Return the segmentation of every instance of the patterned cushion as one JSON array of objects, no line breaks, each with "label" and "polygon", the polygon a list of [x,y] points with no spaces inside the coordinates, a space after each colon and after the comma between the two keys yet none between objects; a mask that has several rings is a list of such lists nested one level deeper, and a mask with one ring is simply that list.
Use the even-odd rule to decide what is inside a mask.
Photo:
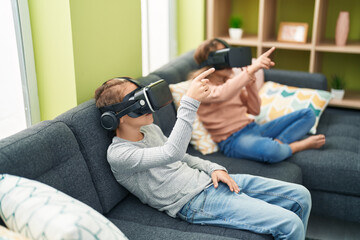
[{"label": "patterned cushion", "polygon": [[0,240],[29,240],[23,236],[8,229],[2,226],[0,226]]},{"label": "patterned cushion", "polygon": [[[194,147],[195,149],[199,151],[203,154],[209,154],[218,151],[218,147],[216,143],[211,139],[211,136],[205,128],[202,123],[197,116],[193,124],[193,129],[191,138],[190,142]],[[170,84],[169,86],[172,93],[173,98],[176,108],[178,108],[180,104],[180,101],[182,97],[187,91],[191,83],[191,79],[187,81],[182,82],[175,84]]]},{"label": "patterned cushion", "polygon": [[260,115],[256,116],[255,119],[256,122],[262,124],[269,121],[300,109],[307,108],[311,108],[314,112],[316,116],[316,122],[309,132],[314,135],[321,115],[325,109],[329,102],[331,98],[331,94],[327,91],[304,88],[300,88],[288,86],[269,81],[264,84],[259,93],[262,102],[261,107],[261,111]]},{"label": "patterned cushion", "polygon": [[6,174],[0,174],[0,215],[8,228],[25,236],[31,239],[114,239],[127,239],[119,229],[102,215],[85,204],[49,186],[42,183],[24,178]]}]

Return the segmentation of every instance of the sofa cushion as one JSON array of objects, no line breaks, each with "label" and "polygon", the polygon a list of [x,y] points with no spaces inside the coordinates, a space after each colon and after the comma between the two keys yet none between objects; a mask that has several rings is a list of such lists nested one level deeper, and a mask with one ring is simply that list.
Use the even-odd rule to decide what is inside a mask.
[{"label": "sofa cushion", "polygon": [[113,239],[116,240],[127,240],[123,233],[112,223],[99,213],[87,205],[43,183],[25,178],[6,174],[0,174],[0,214],[8,227],[13,230],[22,234],[31,239],[74,239],[103,240]]},{"label": "sofa cushion", "polygon": [[[360,223],[360,198],[358,197],[345,194],[341,194],[333,193],[325,191],[317,190],[310,190],[311,194],[312,202],[312,213],[319,215],[332,217],[348,221],[356,222]],[[331,211],[328,210],[331,209]]]},{"label": "sofa cushion", "polygon": [[248,174],[276,179],[289,182],[301,184],[302,182],[302,172],[300,167],[293,163],[285,161],[273,164],[262,163],[250,160],[231,158],[225,156],[220,152],[218,152],[204,156],[192,147],[192,146],[188,146],[188,153],[221,165],[227,169],[230,174]]},{"label": "sofa cushion", "polygon": [[153,239],[160,240],[169,240],[173,239],[180,240],[233,240],[236,238],[228,237],[222,237],[217,235],[213,235],[206,233],[201,233],[189,232],[181,231],[169,228],[150,226],[142,224],[135,222],[116,219],[110,218],[110,220],[120,228],[121,228],[124,233],[130,238],[128,239],[145,240]]},{"label": "sofa cushion", "polygon": [[348,112],[340,109],[334,111],[325,111],[320,121],[318,128],[318,132],[326,135],[326,144],[320,149],[313,149],[300,152],[291,157],[290,161],[298,165],[302,168],[304,185],[310,189],[315,190],[319,190],[343,194],[348,194],[356,196],[360,196],[360,119],[359,110],[357,115],[346,113]]},{"label": "sofa cushion", "polygon": [[[211,226],[197,225],[188,223],[178,218],[173,218],[162,212],[141,203],[139,199],[129,193],[129,196],[125,199],[105,216],[110,219],[115,223],[116,223],[115,219],[138,223],[139,224],[157,228],[160,229],[170,229],[185,232],[210,234],[221,239],[221,237],[226,237],[230,238],[251,240],[270,239],[274,239],[269,235],[262,235],[253,233],[248,231]],[[142,236],[142,233],[132,233],[120,225],[117,226],[131,239],[132,234],[136,234],[138,236]],[[158,239],[155,232],[154,232],[153,238],[150,237],[146,239]],[[177,238],[168,238],[171,239],[179,239]],[[137,236],[133,239],[138,239]]]},{"label": "sofa cushion", "polygon": [[112,141],[113,133],[107,131],[101,127],[100,120],[100,111],[96,108],[94,99],[92,99],[70,110],[56,118],[57,121],[61,121],[67,124],[73,132],[80,146],[80,150],[84,157],[87,164],[103,209],[103,213],[107,212],[112,208],[128,194],[128,191],[119,184],[114,177],[107,161],[107,149],[111,142]]},{"label": "sofa cushion", "polygon": [[34,179],[49,185],[89,205],[99,211],[103,210],[91,179],[88,168],[80,151],[79,146],[72,132],[64,123],[51,121],[44,121],[0,141],[0,173],[5,173],[25,177],[30,179]]}]

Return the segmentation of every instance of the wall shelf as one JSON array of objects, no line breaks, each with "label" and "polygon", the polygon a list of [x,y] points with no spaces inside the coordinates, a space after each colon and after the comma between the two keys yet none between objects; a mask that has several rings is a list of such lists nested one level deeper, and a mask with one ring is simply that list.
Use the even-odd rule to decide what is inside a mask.
[{"label": "wall shelf", "polygon": [[309,43],[302,44],[296,43],[289,43],[279,42],[275,40],[271,41],[268,41],[262,42],[262,47],[265,47],[270,48],[274,46],[275,47],[278,49],[282,49],[297,50],[309,50],[309,52],[312,48],[312,45]]},{"label": "wall shelf", "polygon": [[360,92],[358,91],[354,91],[346,90],[345,92],[344,99],[340,100],[333,100],[333,99],[329,102],[329,106],[332,106],[346,108],[350,108],[359,109],[360,111]]},{"label": "wall shelf", "polygon": [[360,54],[360,43],[358,42],[348,42],[346,46],[336,46],[334,42],[328,41],[329,42],[320,43],[314,47],[316,51],[325,52],[330,52],[345,53],[356,54]]},{"label": "wall shelf", "polygon": [[[300,63],[298,59],[292,57],[293,53],[299,52],[301,58],[301,69],[306,68],[310,72],[318,72],[323,73],[324,68],[328,73],[331,68],[331,73],[340,71],[343,69],[333,69],[334,67],[327,65],[333,58],[323,59],[331,54],[354,54],[360,57],[360,39],[352,39],[344,47],[336,46],[334,39],[334,34],[328,30],[334,28],[334,18],[328,18],[329,12],[338,14],[337,13],[342,10],[344,4],[349,6],[350,11],[354,8],[360,8],[360,2],[356,0],[345,0],[347,3],[340,4],[335,0],[295,0],[291,1],[279,0],[260,0],[256,1],[252,0],[207,0],[206,14],[207,16],[207,39],[217,37],[226,40],[229,44],[237,46],[249,46],[255,48],[256,55],[259,56],[268,49],[274,46],[278,49],[290,52],[286,57],[286,53],[278,54],[282,63],[275,66],[290,66],[285,62],[289,59],[297,60]],[[280,42],[276,40],[279,23],[282,22],[306,22],[309,26],[307,39],[306,43],[290,43]],[[239,13],[247,19],[251,16],[251,22],[257,22],[258,26],[251,29],[244,29],[245,34],[241,40],[233,40],[229,38],[228,31],[228,21],[231,15]],[[346,89],[347,95],[345,99],[341,102],[333,102],[329,105],[344,107],[352,107],[360,110],[360,91],[351,91]],[[348,65],[346,70],[356,74],[358,66],[354,68],[354,64],[350,64],[353,69],[349,70]],[[356,84],[347,84],[351,86],[356,86]],[[291,5],[295,6],[291,11]],[[356,78],[350,81],[357,81]],[[338,56],[343,59],[343,55]],[[358,34],[352,34],[358,36]]]},{"label": "wall shelf", "polygon": [[219,37],[223,39],[231,45],[251,46],[257,47],[259,43],[258,36],[256,35],[245,35],[239,40],[234,40],[229,38],[229,36],[221,36]]}]

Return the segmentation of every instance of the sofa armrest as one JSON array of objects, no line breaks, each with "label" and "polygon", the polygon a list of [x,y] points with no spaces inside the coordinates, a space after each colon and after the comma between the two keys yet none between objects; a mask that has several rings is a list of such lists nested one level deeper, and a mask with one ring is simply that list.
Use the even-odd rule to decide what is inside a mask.
[{"label": "sofa armrest", "polygon": [[304,88],[309,88],[323,90],[327,90],[327,81],[326,77],[322,74],[318,73],[311,73],[298,71],[280,70],[272,69],[270,70],[264,70],[265,80],[266,81],[271,81],[286,85]]}]

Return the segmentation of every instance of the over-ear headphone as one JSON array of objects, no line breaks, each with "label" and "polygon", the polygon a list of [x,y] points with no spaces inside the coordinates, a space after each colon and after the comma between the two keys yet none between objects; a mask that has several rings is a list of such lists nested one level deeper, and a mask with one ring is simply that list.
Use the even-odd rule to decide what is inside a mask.
[{"label": "over-ear headphone", "polygon": [[126,80],[134,84],[138,87],[142,87],[143,86],[140,82],[135,79],[133,79],[129,77],[116,77],[114,78],[113,78],[104,82],[102,85],[106,85],[107,83],[108,82],[114,80]]},{"label": "over-ear headphone", "polygon": [[119,124],[119,120],[115,115],[115,113],[108,111],[103,113],[100,118],[101,126],[105,129],[109,131],[114,131],[117,127]]},{"label": "over-ear headphone", "polygon": [[[123,102],[104,107],[100,110],[104,111],[100,118],[100,121],[103,128],[110,131],[116,130],[119,124],[119,119],[123,116],[132,112],[140,108],[145,105],[145,101],[143,100],[138,101],[134,100],[128,100],[130,96],[132,96],[135,91],[139,90],[139,88],[138,88],[128,94],[126,98],[124,98]],[[119,112],[118,108],[122,110]]]},{"label": "over-ear headphone", "polygon": [[118,78],[127,80],[137,85],[139,87],[134,90],[126,95],[122,101],[122,102],[102,107],[99,109],[102,113],[100,120],[102,127],[107,130],[111,131],[116,130],[119,124],[119,119],[127,114],[130,117],[135,118],[139,117],[145,114],[149,114],[154,112],[167,105],[172,101],[172,96],[169,88],[167,82],[161,79],[148,85],[143,87],[135,80],[128,78]]},{"label": "over-ear headphone", "polygon": [[230,45],[225,41],[219,38],[214,38],[215,41],[222,43],[225,47],[226,48],[230,48]]},{"label": "over-ear headphone", "polygon": [[[135,80],[128,77],[117,77],[110,80],[112,80],[116,79],[120,80],[124,79],[136,85],[138,89],[136,89],[127,95],[121,103],[114,104],[109,106],[107,106],[100,108],[102,114],[100,118],[100,122],[102,127],[107,130],[112,131],[116,130],[119,124],[119,120],[121,116],[119,116],[119,113],[116,113],[119,107],[124,108],[124,110],[120,112],[131,111],[139,106],[132,104],[136,101],[127,101],[126,97],[129,96],[141,87],[139,83]],[[106,85],[109,80],[105,82],[104,81],[103,85]],[[127,114],[122,114],[125,115]]]}]

